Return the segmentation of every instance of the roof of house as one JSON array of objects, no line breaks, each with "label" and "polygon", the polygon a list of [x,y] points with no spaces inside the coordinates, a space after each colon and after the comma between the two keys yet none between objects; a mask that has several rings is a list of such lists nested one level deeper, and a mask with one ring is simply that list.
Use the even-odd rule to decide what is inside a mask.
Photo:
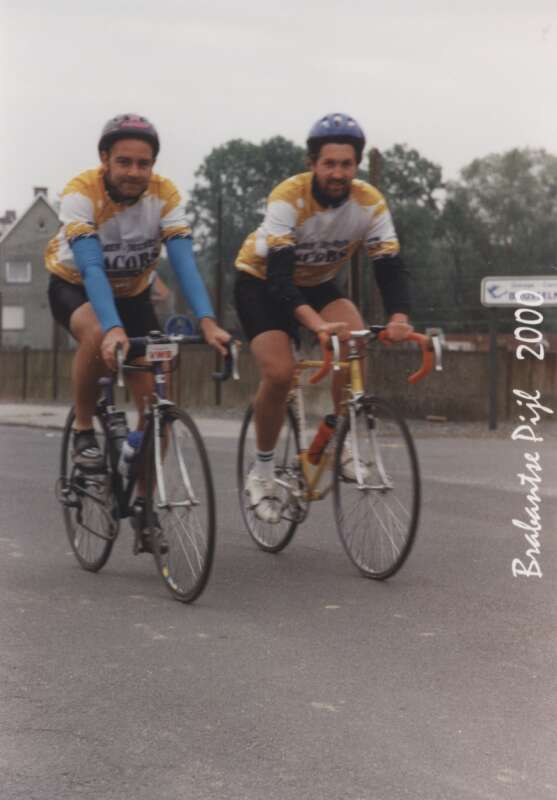
[{"label": "roof of house", "polygon": [[54,208],[43,194],[39,194],[34,198],[32,202],[25,210],[4,232],[0,237],[0,244],[2,244],[11,234],[25,219],[34,206],[35,206],[39,203],[44,203],[49,210],[57,217],[59,216]]}]

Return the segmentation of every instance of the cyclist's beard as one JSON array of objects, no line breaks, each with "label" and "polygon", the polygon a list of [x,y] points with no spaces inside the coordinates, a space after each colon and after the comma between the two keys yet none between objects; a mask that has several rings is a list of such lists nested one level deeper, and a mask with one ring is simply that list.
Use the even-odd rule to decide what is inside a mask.
[{"label": "cyclist's beard", "polygon": [[[338,193],[329,193],[329,184],[325,187],[324,192],[325,196],[327,196],[331,202],[341,203],[347,198],[350,192],[350,182],[344,181],[339,181],[335,182],[331,182],[330,186],[336,189],[338,188]],[[341,187],[343,191],[340,191]]]},{"label": "cyclist's beard", "polygon": [[111,199],[116,203],[132,205],[137,202],[147,187],[142,184],[137,183],[137,187],[142,189],[135,195],[131,196],[127,194],[123,194],[119,191],[118,187],[111,182],[109,172],[104,174],[104,183],[107,191]]},{"label": "cyclist's beard", "polygon": [[352,181],[335,181],[335,185],[339,186],[341,183],[345,190],[336,194],[329,194],[326,183],[323,187],[318,181],[314,175],[312,185],[312,190],[315,197],[322,205],[335,207],[341,205],[349,197],[351,189]]}]

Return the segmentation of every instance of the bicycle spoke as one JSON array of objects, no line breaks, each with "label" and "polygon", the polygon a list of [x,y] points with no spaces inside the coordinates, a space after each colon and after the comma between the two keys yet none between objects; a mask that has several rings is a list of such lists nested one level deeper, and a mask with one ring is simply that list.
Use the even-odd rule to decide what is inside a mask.
[{"label": "bicycle spoke", "polygon": [[[67,489],[75,507],[63,501],[63,513],[67,535],[73,551],[78,561],[83,568],[90,571],[99,571],[108,559],[118,532],[118,520],[113,517],[114,498],[112,492],[111,474],[109,470],[103,475],[91,476],[72,465],[72,430],[74,415],[73,409],[68,416],[62,440],[61,469],[61,485]],[[97,417],[95,421],[97,438],[101,449],[106,449],[107,445],[102,424]],[[109,460],[105,455],[105,462],[108,466]]]},{"label": "bicycle spoke", "polygon": [[[170,513],[171,525],[170,529],[166,529],[168,535],[172,535],[174,539],[178,542],[180,550],[186,560],[191,573],[195,575],[198,574],[203,565],[203,555],[198,545],[198,541],[202,538],[202,529],[199,521],[195,516],[192,516],[193,523],[192,527],[197,527],[197,532],[190,532],[184,522],[178,514]],[[190,542],[193,553],[194,559],[191,558],[189,548],[186,547],[184,540]],[[194,567],[194,560],[196,563]]]},{"label": "bicycle spoke", "polygon": [[256,442],[253,410],[250,406],[246,413],[241,430],[238,451],[237,471],[238,493],[242,515],[250,536],[261,549],[270,552],[279,552],[289,543],[299,523],[307,513],[307,503],[296,498],[294,492],[299,493],[303,486],[301,475],[297,460],[299,441],[297,424],[292,409],[288,407],[285,421],[275,448],[275,478],[278,479],[276,486],[282,506],[281,516],[278,522],[269,523],[259,519],[255,510],[249,504],[249,499],[245,492],[245,482],[256,460]]},{"label": "bicycle spoke", "polygon": [[[385,401],[367,398],[352,418],[352,427],[347,419],[340,433],[336,460],[334,501],[338,531],[348,556],[366,576],[380,579],[388,577],[398,570],[408,556],[414,540],[417,525],[419,506],[419,481],[415,451],[405,424]],[[360,462],[355,472],[360,472],[362,483],[344,478],[342,474],[341,452],[345,441],[350,441],[353,454],[358,453]]]},{"label": "bicycle spoke", "polygon": [[[175,408],[165,412],[161,423],[164,427],[163,439],[168,446],[161,449],[160,459],[155,470],[154,457],[150,458],[150,472],[148,482],[148,501],[152,513],[147,515],[152,521],[151,531],[154,538],[156,563],[167,587],[176,598],[184,602],[190,602],[199,596],[207,582],[213,559],[215,530],[213,486],[207,457],[203,443],[193,420],[184,412]],[[163,541],[166,549],[160,547]]]}]

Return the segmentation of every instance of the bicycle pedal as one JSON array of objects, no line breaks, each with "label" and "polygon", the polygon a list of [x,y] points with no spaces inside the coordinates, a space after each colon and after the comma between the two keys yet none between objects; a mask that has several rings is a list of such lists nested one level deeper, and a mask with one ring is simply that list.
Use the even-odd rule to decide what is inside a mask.
[{"label": "bicycle pedal", "polygon": [[133,555],[137,555],[145,553],[151,553],[152,551],[144,548],[142,541],[139,542],[135,539],[132,550]]},{"label": "bicycle pedal", "polygon": [[73,508],[79,507],[80,502],[72,488],[64,485],[64,480],[60,477],[55,484],[55,497],[64,507]]},{"label": "bicycle pedal", "polygon": [[107,470],[106,466],[98,467],[92,466],[88,466],[84,464],[75,464],[74,467],[77,475],[88,478],[94,476],[104,476],[107,474]]},{"label": "bicycle pedal", "polygon": [[69,508],[80,508],[82,502],[76,499],[66,498],[61,498],[60,501],[63,506]]}]

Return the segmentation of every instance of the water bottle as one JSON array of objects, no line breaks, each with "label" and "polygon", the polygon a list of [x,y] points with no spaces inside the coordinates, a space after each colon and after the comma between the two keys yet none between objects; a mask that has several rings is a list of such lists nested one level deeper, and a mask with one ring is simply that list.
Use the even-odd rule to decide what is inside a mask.
[{"label": "water bottle", "polygon": [[143,435],[143,431],[131,431],[128,435],[126,440],[123,445],[118,464],[118,470],[122,476],[126,478],[130,476],[131,467],[142,441]]},{"label": "water bottle", "polygon": [[313,465],[317,465],[326,446],[333,434],[335,429],[337,420],[335,414],[329,414],[324,417],[319,426],[312,442],[308,450],[307,457],[308,461]]}]

